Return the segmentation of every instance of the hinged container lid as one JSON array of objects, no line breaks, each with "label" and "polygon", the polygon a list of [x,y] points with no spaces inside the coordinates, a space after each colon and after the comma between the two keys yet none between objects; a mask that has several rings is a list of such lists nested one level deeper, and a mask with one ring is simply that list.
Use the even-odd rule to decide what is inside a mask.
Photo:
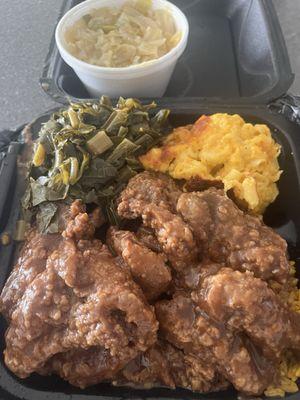
[{"label": "hinged container lid", "polygon": [[[177,98],[188,98],[207,99],[211,102],[226,104],[267,104],[271,101],[285,94],[293,82],[294,76],[291,70],[289,59],[280,26],[272,0],[172,0],[172,2],[181,8],[188,18],[190,25],[190,34],[188,47],[178,63],[166,93],[165,97],[172,99]],[[42,87],[54,100],[64,103],[69,99],[78,101],[90,97],[73,71],[62,59],[59,54],[53,36],[41,80]],[[65,0],[59,18],[72,7],[81,2],[78,0]]]}]

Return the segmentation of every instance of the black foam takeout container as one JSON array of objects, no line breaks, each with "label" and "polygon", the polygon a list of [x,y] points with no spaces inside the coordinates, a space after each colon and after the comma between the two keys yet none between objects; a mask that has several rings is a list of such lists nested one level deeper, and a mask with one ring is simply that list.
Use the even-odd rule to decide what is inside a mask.
[{"label": "black foam takeout container", "polygon": [[[238,113],[251,123],[264,123],[269,126],[275,139],[282,147],[280,162],[283,173],[279,183],[280,194],[274,204],[269,207],[264,217],[266,223],[275,229],[288,241],[291,258],[300,266],[300,100],[286,94],[293,78],[285,45],[275,11],[271,0],[173,0],[183,10],[189,19],[191,30],[188,48],[179,62],[164,98],[157,100],[159,107],[171,108],[171,122],[176,126],[193,122],[202,114],[211,114],[217,112]],[[225,392],[202,395],[179,389],[172,391],[167,389],[137,390],[130,388],[117,388],[107,384],[102,384],[83,390],[73,387],[56,376],[42,377],[34,374],[29,378],[22,380],[14,376],[5,366],[1,355],[0,362],[0,399],[48,400],[141,399],[229,399],[237,399],[237,393],[232,389]],[[16,168],[16,158],[22,137],[20,129],[13,132],[9,131],[0,133],[0,234],[5,231],[13,234],[19,211],[19,201],[23,190],[24,180],[20,170]],[[89,98],[87,93],[74,73],[62,60],[52,39],[41,80],[42,86],[51,97],[61,103]],[[0,246],[0,289],[11,271],[15,243],[11,242],[8,246]],[[30,124],[33,134],[37,134],[42,122],[46,121],[53,109]],[[0,332],[1,354],[4,348],[5,321],[0,319]],[[74,0],[64,0],[61,15],[80,1]],[[300,399],[300,393],[286,396],[292,400]]]}]

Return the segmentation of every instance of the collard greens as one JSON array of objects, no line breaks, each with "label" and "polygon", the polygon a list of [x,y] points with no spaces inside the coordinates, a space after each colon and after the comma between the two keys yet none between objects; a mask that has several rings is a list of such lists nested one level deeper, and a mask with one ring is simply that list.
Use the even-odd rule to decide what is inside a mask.
[{"label": "collard greens", "polygon": [[142,105],[137,99],[126,99],[120,98],[115,108],[107,97],[102,97],[99,102],[71,103],[68,109],[64,109],[52,115],[48,122],[43,125],[39,133],[39,137],[35,144],[35,153],[31,164],[29,168],[28,187],[22,201],[23,211],[24,216],[35,217],[39,230],[44,233],[49,232],[53,233],[58,231],[58,204],[62,202],[69,202],[74,199],[81,199],[86,203],[94,203],[101,206],[110,223],[115,224],[119,221],[115,212],[115,199],[131,177],[143,169],[136,157],[160,142],[164,135],[169,132],[168,118],[169,110],[161,110],[155,113],[156,104]]}]

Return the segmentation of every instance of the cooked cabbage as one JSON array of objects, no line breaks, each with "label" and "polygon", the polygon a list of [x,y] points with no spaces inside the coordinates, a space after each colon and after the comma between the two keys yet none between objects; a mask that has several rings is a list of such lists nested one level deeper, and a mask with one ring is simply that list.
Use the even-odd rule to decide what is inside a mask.
[{"label": "cooked cabbage", "polygon": [[85,15],[66,30],[65,35],[65,39],[68,49],[72,55],[90,64],[107,67],[124,67],[137,64],[156,59],[164,55],[177,45],[181,37],[181,33],[176,28],[173,17],[169,11],[165,9],[152,9],[152,0],[131,0],[119,8],[115,7],[105,7],[98,9],[93,9],[89,14]]}]

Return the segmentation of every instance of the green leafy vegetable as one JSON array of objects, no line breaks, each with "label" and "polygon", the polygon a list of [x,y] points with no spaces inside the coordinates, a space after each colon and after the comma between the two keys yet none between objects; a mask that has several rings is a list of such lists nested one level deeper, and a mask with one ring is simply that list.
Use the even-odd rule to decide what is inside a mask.
[{"label": "green leafy vegetable", "polygon": [[30,185],[27,185],[27,187],[23,196],[21,200],[21,203],[22,209],[29,209],[31,206],[31,196],[32,192],[31,187]]},{"label": "green leafy vegetable", "polygon": [[119,110],[117,110],[112,113],[102,128],[103,129],[108,133],[111,134],[117,134],[117,133],[122,126],[126,126],[127,121],[128,117],[128,113],[124,110],[125,111]]},{"label": "green leafy vegetable", "polygon": [[100,185],[103,185],[109,181],[117,176],[118,170],[110,163],[100,158],[94,158],[91,163],[89,167],[85,173],[84,172],[83,178],[81,183],[84,187],[95,188],[100,188]]},{"label": "green leafy vegetable", "polygon": [[[142,166],[136,157],[159,143],[169,131],[168,119],[169,111],[163,109],[154,114],[155,102],[144,106],[138,99],[128,99],[120,98],[114,108],[108,97],[104,96],[97,102],[71,103],[68,108],[55,113],[51,117],[41,128],[37,142],[35,154],[29,172],[27,189],[22,200],[22,214],[26,220],[33,215],[41,232],[57,232],[59,228],[59,208],[55,202],[70,202],[75,198],[81,199],[86,203],[94,203],[100,205],[111,223],[118,224],[118,217],[115,210],[115,200],[118,195],[125,187],[129,179],[142,170]],[[140,4],[147,5],[147,1]]]},{"label": "green leafy vegetable", "polygon": [[79,173],[79,164],[78,159],[74,157],[71,157],[69,158],[70,162],[70,175],[69,182],[72,186],[73,185],[77,182]]},{"label": "green leafy vegetable", "polygon": [[14,240],[17,241],[23,241],[25,238],[25,234],[27,226],[27,224],[25,220],[18,220],[16,224],[16,228],[14,234]]},{"label": "green leafy vegetable", "polygon": [[33,165],[37,167],[41,166],[43,164],[45,160],[46,152],[44,147],[43,144],[39,143],[35,152],[33,159]]},{"label": "green leafy vegetable", "polygon": [[51,221],[55,215],[58,208],[53,202],[48,202],[50,203],[45,203],[41,204],[38,211],[36,216],[36,220],[38,228],[41,233],[46,233],[48,232],[48,228],[51,222]]},{"label": "green leafy vegetable", "polygon": [[68,109],[68,114],[72,128],[76,129],[80,128],[79,127],[80,122],[77,114],[75,110],[70,107],[69,111]]},{"label": "green leafy vegetable", "polygon": [[106,159],[110,162],[113,162],[118,160],[121,158],[125,158],[129,155],[135,152],[135,151],[140,147],[128,139],[126,138],[113,150],[112,154]]},{"label": "green leafy vegetable", "polygon": [[46,201],[47,201],[47,187],[41,184],[40,182],[36,181],[32,178],[31,178],[30,182],[31,194],[32,202],[32,206],[34,207]]},{"label": "green leafy vegetable", "polygon": [[113,142],[112,141],[106,133],[103,130],[99,132],[87,142],[87,146],[90,152],[95,155],[99,155],[103,153],[109,149],[113,146]]}]

